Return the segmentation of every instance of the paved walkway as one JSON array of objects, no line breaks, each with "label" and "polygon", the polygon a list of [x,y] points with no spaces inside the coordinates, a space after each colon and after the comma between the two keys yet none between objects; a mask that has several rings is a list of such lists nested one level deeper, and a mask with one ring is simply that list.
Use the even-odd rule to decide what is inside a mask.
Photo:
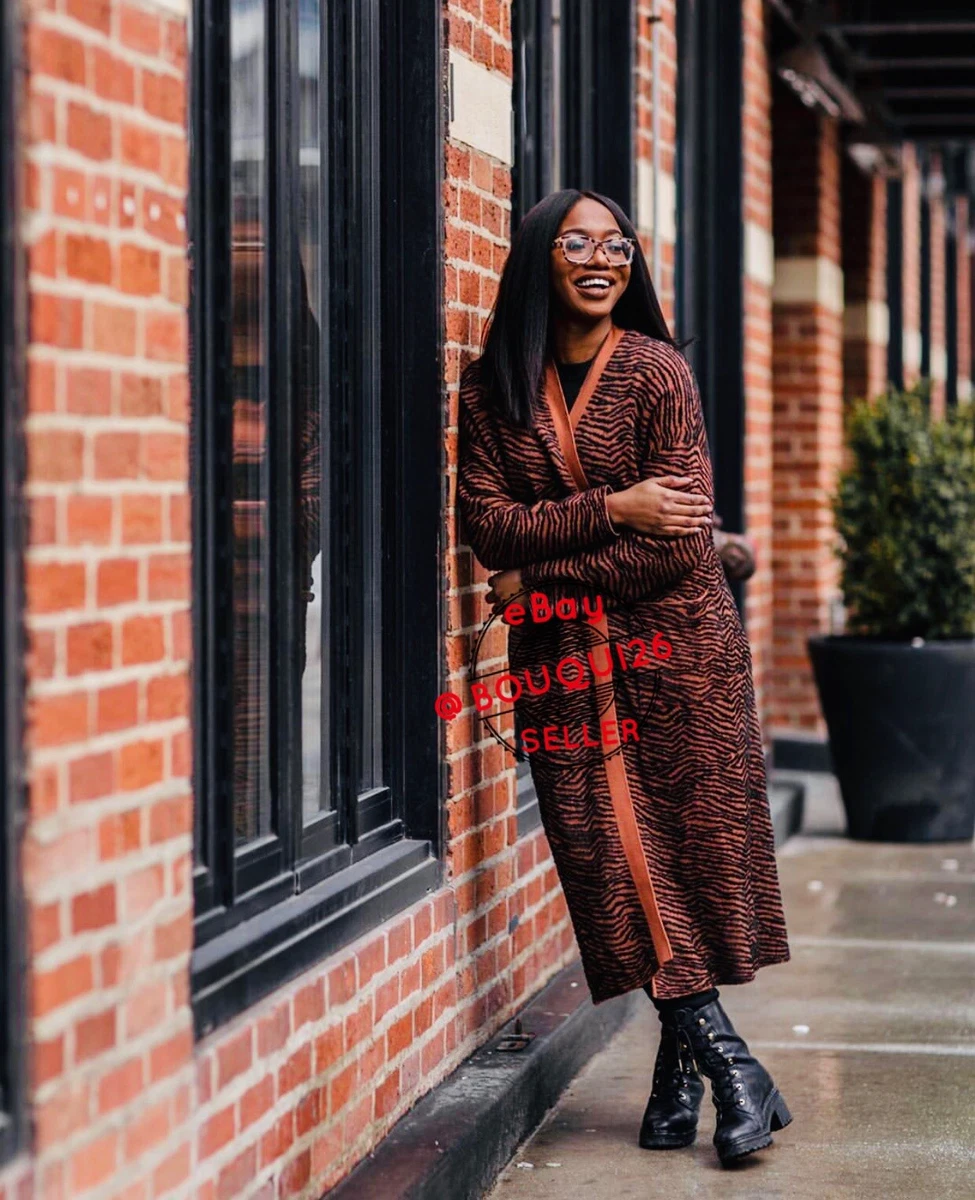
[{"label": "paved walkway", "polygon": [[731,1169],[721,1168],[712,1145],[714,1110],[707,1085],[696,1145],[676,1151],[642,1151],[635,1140],[649,1090],[660,1025],[650,1003],[576,1079],[546,1121],[509,1164],[489,1195],[491,1200],[623,1200],[630,1197],[821,1200],[971,1200],[975,1195],[975,847],[968,843],[902,846],[853,842],[835,834],[845,824],[832,778],[805,776],[814,782],[802,834],[789,841],[778,856],[793,960],[761,970],[752,984],[722,988],[722,1001],[748,1045],[769,1069],[794,1114],[792,1124],[774,1135],[774,1144]]}]

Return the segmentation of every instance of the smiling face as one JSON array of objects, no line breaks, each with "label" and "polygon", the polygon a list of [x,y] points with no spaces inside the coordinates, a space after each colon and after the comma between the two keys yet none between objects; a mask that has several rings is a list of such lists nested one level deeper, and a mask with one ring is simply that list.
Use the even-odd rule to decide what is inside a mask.
[{"label": "smiling face", "polygon": [[[579,264],[567,262],[560,245],[551,249],[551,281],[555,302],[563,314],[573,320],[594,324],[610,315],[628,286],[632,265],[610,266],[604,248],[599,247],[588,263]],[[596,241],[623,235],[611,212],[597,201],[584,196],[569,210],[558,231],[558,236],[573,233],[585,234]]]}]

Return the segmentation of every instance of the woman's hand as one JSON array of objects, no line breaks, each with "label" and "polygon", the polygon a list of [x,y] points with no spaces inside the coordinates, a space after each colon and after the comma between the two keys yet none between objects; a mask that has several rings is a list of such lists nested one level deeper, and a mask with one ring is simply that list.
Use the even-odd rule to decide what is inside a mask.
[{"label": "woman's hand", "polygon": [[490,587],[486,597],[494,612],[506,606],[522,589],[521,571],[518,567],[491,575],[488,580]]},{"label": "woman's hand", "polygon": [[690,477],[668,475],[646,479],[623,491],[609,494],[607,498],[607,507],[611,520],[647,534],[674,536],[687,536],[712,526],[712,506],[705,494],[678,490],[693,482]]}]

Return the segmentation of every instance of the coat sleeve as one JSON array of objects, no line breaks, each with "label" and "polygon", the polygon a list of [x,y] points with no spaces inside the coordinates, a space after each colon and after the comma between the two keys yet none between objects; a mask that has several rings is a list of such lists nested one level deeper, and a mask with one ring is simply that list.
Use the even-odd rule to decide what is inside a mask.
[{"label": "coat sleeve", "polygon": [[[697,565],[708,552],[713,552],[713,529],[705,527],[690,535],[676,537],[645,534],[625,528],[613,544],[536,562],[522,569],[522,586],[541,590],[544,583],[583,585],[598,591],[611,609],[666,592]],[[637,385],[647,389],[646,402],[651,405],[646,452],[641,461],[641,479],[666,473],[691,477],[691,489],[706,495],[713,506],[713,479],[703,412],[697,383],[689,364],[678,351],[668,351],[659,370],[656,364]]]},{"label": "coat sleeve", "polygon": [[613,487],[605,485],[577,492],[558,500],[541,500],[529,505],[513,499],[503,465],[503,455],[492,415],[485,410],[476,371],[469,366],[462,379],[459,404],[457,500],[466,539],[482,566],[489,570],[505,570],[523,566],[531,561],[589,549],[621,537],[609,516],[605,501]]}]

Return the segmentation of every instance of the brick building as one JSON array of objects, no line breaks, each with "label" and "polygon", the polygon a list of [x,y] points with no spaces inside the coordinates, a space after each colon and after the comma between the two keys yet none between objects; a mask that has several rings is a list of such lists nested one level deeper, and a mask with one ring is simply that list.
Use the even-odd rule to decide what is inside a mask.
[{"label": "brick building", "polygon": [[[467,711],[447,725],[434,717],[434,696],[463,682],[484,611],[485,576],[459,538],[454,507],[458,376],[479,345],[517,216],[556,186],[596,186],[628,206],[639,228],[662,303],[701,380],[723,524],[753,537],[759,569],[739,591],[768,746],[782,763],[822,760],[823,734],[804,639],[831,626],[838,594],[828,496],[841,456],[843,403],[894,382],[930,379],[932,410],[969,401],[972,386],[972,113],[958,69],[923,64],[973,53],[975,20],[906,35],[897,27],[921,6],[891,3],[887,23],[865,23],[860,3],[834,3],[828,26],[809,28],[798,0],[462,0],[324,4],[311,0],[3,0],[2,44],[3,718],[0,931],[0,1199],[319,1196],[348,1175],[421,1095],[437,1085],[575,956],[573,934],[527,776]],[[884,106],[863,111],[854,68],[873,56]]]}]

